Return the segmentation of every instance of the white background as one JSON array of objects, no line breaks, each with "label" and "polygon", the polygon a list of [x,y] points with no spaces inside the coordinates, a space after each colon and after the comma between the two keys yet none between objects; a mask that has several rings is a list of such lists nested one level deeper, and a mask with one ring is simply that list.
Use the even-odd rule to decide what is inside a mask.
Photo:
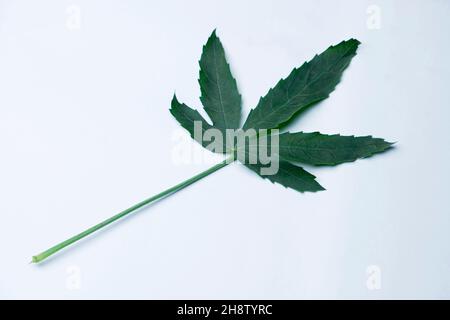
[{"label": "white background", "polygon": [[[348,298],[450,298],[450,207],[449,202],[450,120],[450,1],[193,1],[2,1],[0,7],[0,298],[8,298]],[[267,182],[240,165],[232,165],[96,235],[40,265],[28,265],[31,256],[137,202],[208,168],[210,164],[177,164],[173,154],[180,142],[174,139],[181,131],[168,110],[173,93],[190,106],[201,108],[197,81],[200,50],[214,27],[223,42],[243,96],[244,116],[279,78],[330,45],[354,36],[363,43],[332,97],[310,110],[288,129],[375,136],[398,142],[396,149],[382,155],[333,168],[311,168],[327,192],[301,194]],[[73,18],[78,8],[81,14],[79,28]]]}]

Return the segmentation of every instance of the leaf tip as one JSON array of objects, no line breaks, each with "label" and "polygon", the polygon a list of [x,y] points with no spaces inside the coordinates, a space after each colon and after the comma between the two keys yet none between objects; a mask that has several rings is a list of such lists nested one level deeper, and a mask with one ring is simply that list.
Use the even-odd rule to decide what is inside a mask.
[{"label": "leaf tip", "polygon": [[174,92],[171,103],[173,108],[174,103],[175,104],[179,104],[179,102],[176,95],[176,92]]},{"label": "leaf tip", "polygon": [[395,145],[399,142],[397,141],[391,142],[387,141],[383,141],[385,142],[385,147],[383,151],[385,151],[395,148]]},{"label": "leaf tip", "polygon": [[385,139],[379,138],[380,141],[381,139],[381,145],[383,148],[383,150],[381,151],[387,150],[394,147],[395,144],[397,144],[397,141],[392,142],[384,140]]},{"label": "leaf tip", "polygon": [[216,41],[218,39],[217,32],[217,28],[214,28],[210,35],[208,39],[207,44],[213,41]]},{"label": "leaf tip", "polygon": [[358,39],[352,38],[351,37],[348,41],[348,42],[353,44],[357,46],[361,44],[361,43]]}]

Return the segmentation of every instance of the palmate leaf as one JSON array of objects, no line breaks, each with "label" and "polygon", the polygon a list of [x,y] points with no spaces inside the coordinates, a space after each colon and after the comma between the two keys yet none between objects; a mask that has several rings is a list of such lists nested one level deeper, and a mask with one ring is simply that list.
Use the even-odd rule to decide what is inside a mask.
[{"label": "palmate leaf", "polygon": [[238,129],[240,125],[241,111],[241,97],[237,88],[236,80],[232,76],[229,65],[226,59],[224,49],[214,30],[204,47],[199,63],[200,65],[199,81],[201,92],[201,101],[205,110],[212,121],[214,126],[224,132],[227,129]]},{"label": "palmate leaf", "polygon": [[251,128],[256,129],[270,129],[277,128],[287,122],[296,114],[301,110],[328,97],[335,87],[339,82],[343,72],[355,55],[360,41],[353,39],[342,42],[335,46],[331,46],[321,54],[316,56],[310,61],[305,63],[299,68],[294,69],[287,78],[279,81],[274,88],[270,89],[266,96],[262,97],[255,109],[251,110],[243,128],[247,129]]},{"label": "palmate leaf", "polygon": [[[279,81],[259,102],[249,115],[243,126],[243,130],[254,129],[270,129],[279,128],[293,118],[303,109],[328,97],[339,82],[344,71],[354,56],[360,42],[354,39],[349,39],[329,48],[301,66],[293,70],[287,78]],[[276,174],[264,176],[260,174],[261,164],[253,164],[243,161],[244,165],[264,178],[301,192],[324,190],[311,174],[292,162],[314,165],[335,165],[346,162],[354,161],[359,158],[364,158],[389,149],[392,144],[380,138],[327,135],[316,132],[312,133],[283,133],[279,135],[279,154],[280,160],[279,169]],[[204,131],[213,127],[222,131],[239,128],[241,108],[241,98],[227,62],[222,44],[214,31],[203,48],[200,64],[200,77],[201,101],[213,124],[209,124],[198,112],[181,103],[175,97],[172,102],[171,113],[190,134],[194,138],[194,121],[200,121]],[[205,147],[210,142],[198,141]],[[222,145],[225,152],[231,152]],[[252,149],[247,142],[246,147]]]}]

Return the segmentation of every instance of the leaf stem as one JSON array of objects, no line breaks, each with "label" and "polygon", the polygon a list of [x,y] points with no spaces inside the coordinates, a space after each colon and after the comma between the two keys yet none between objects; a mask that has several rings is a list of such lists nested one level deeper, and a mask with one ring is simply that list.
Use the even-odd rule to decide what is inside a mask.
[{"label": "leaf stem", "polygon": [[207,176],[231,163],[236,159],[232,156],[220,163],[178,184],[142,201],[115,215],[82,232],[54,246],[39,254],[32,257],[32,263],[39,263],[68,246],[107,226],[112,223],[147,205],[155,201],[175,193],[180,190]]}]

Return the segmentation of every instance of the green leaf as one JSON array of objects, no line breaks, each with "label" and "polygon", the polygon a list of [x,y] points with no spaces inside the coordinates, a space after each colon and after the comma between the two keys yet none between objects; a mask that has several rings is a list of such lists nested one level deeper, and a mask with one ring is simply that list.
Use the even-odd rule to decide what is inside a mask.
[{"label": "green leaf", "polygon": [[200,66],[199,82],[201,90],[201,101],[214,126],[224,132],[227,129],[236,129],[240,127],[241,107],[241,97],[238,91],[236,81],[233,77],[226,59],[224,49],[214,30],[203,49],[202,55],[199,62]]},{"label": "green leaf", "polygon": [[369,136],[356,137],[352,136],[330,135],[322,134],[318,132],[310,133],[305,133],[301,132],[295,133],[291,133],[287,132],[279,135],[279,155],[281,159],[313,165],[335,165],[347,162],[352,162],[359,158],[365,158],[384,151],[392,146],[393,144],[382,139]]},{"label": "green leaf", "polygon": [[353,39],[342,42],[335,46],[331,46],[321,54],[316,56],[310,61],[305,63],[299,68],[295,68],[286,79],[280,80],[274,88],[270,89],[266,96],[261,98],[256,108],[251,111],[243,127],[245,129],[253,128],[257,130],[262,128],[269,129],[277,128],[289,121],[295,115],[301,110],[312,104],[327,98],[339,82],[343,72],[348,65],[355,54],[360,41]]},{"label": "green leaf", "polygon": [[261,177],[269,180],[273,183],[277,183],[283,185],[284,187],[293,189],[300,192],[315,192],[325,190],[315,179],[316,177],[300,167],[288,162],[280,161],[279,164],[279,168],[278,172],[274,175],[261,175],[260,172],[262,165],[258,164],[244,164],[249,168],[255,172]]},{"label": "green leaf", "polygon": [[[289,121],[303,109],[328,97],[339,82],[343,72],[355,54],[360,41],[351,39],[330,47],[320,55],[316,55],[312,60],[293,70],[286,79],[281,79],[267,95],[261,98],[256,108],[251,111],[242,130],[277,129]],[[332,135],[327,135],[316,132],[312,133],[279,133],[279,171],[273,175],[261,175],[260,169],[269,165],[254,164],[248,163],[251,153],[260,149],[256,142],[245,141],[245,159],[237,159],[266,179],[301,192],[324,190],[313,175],[291,162],[296,162],[313,165],[334,165],[370,156],[390,148],[392,144],[379,138]],[[241,102],[241,98],[227,62],[222,44],[214,31],[203,48],[203,52],[200,61],[200,77],[199,81],[202,93],[201,100],[207,113],[213,122],[212,126],[196,111],[178,102],[176,98],[172,101],[171,113],[194,138],[194,121],[201,121],[203,132],[209,129],[218,129],[224,133],[225,129],[239,129]],[[205,148],[210,143],[199,141]],[[237,154],[235,143],[233,150],[224,150],[228,152],[232,151]]]}]

